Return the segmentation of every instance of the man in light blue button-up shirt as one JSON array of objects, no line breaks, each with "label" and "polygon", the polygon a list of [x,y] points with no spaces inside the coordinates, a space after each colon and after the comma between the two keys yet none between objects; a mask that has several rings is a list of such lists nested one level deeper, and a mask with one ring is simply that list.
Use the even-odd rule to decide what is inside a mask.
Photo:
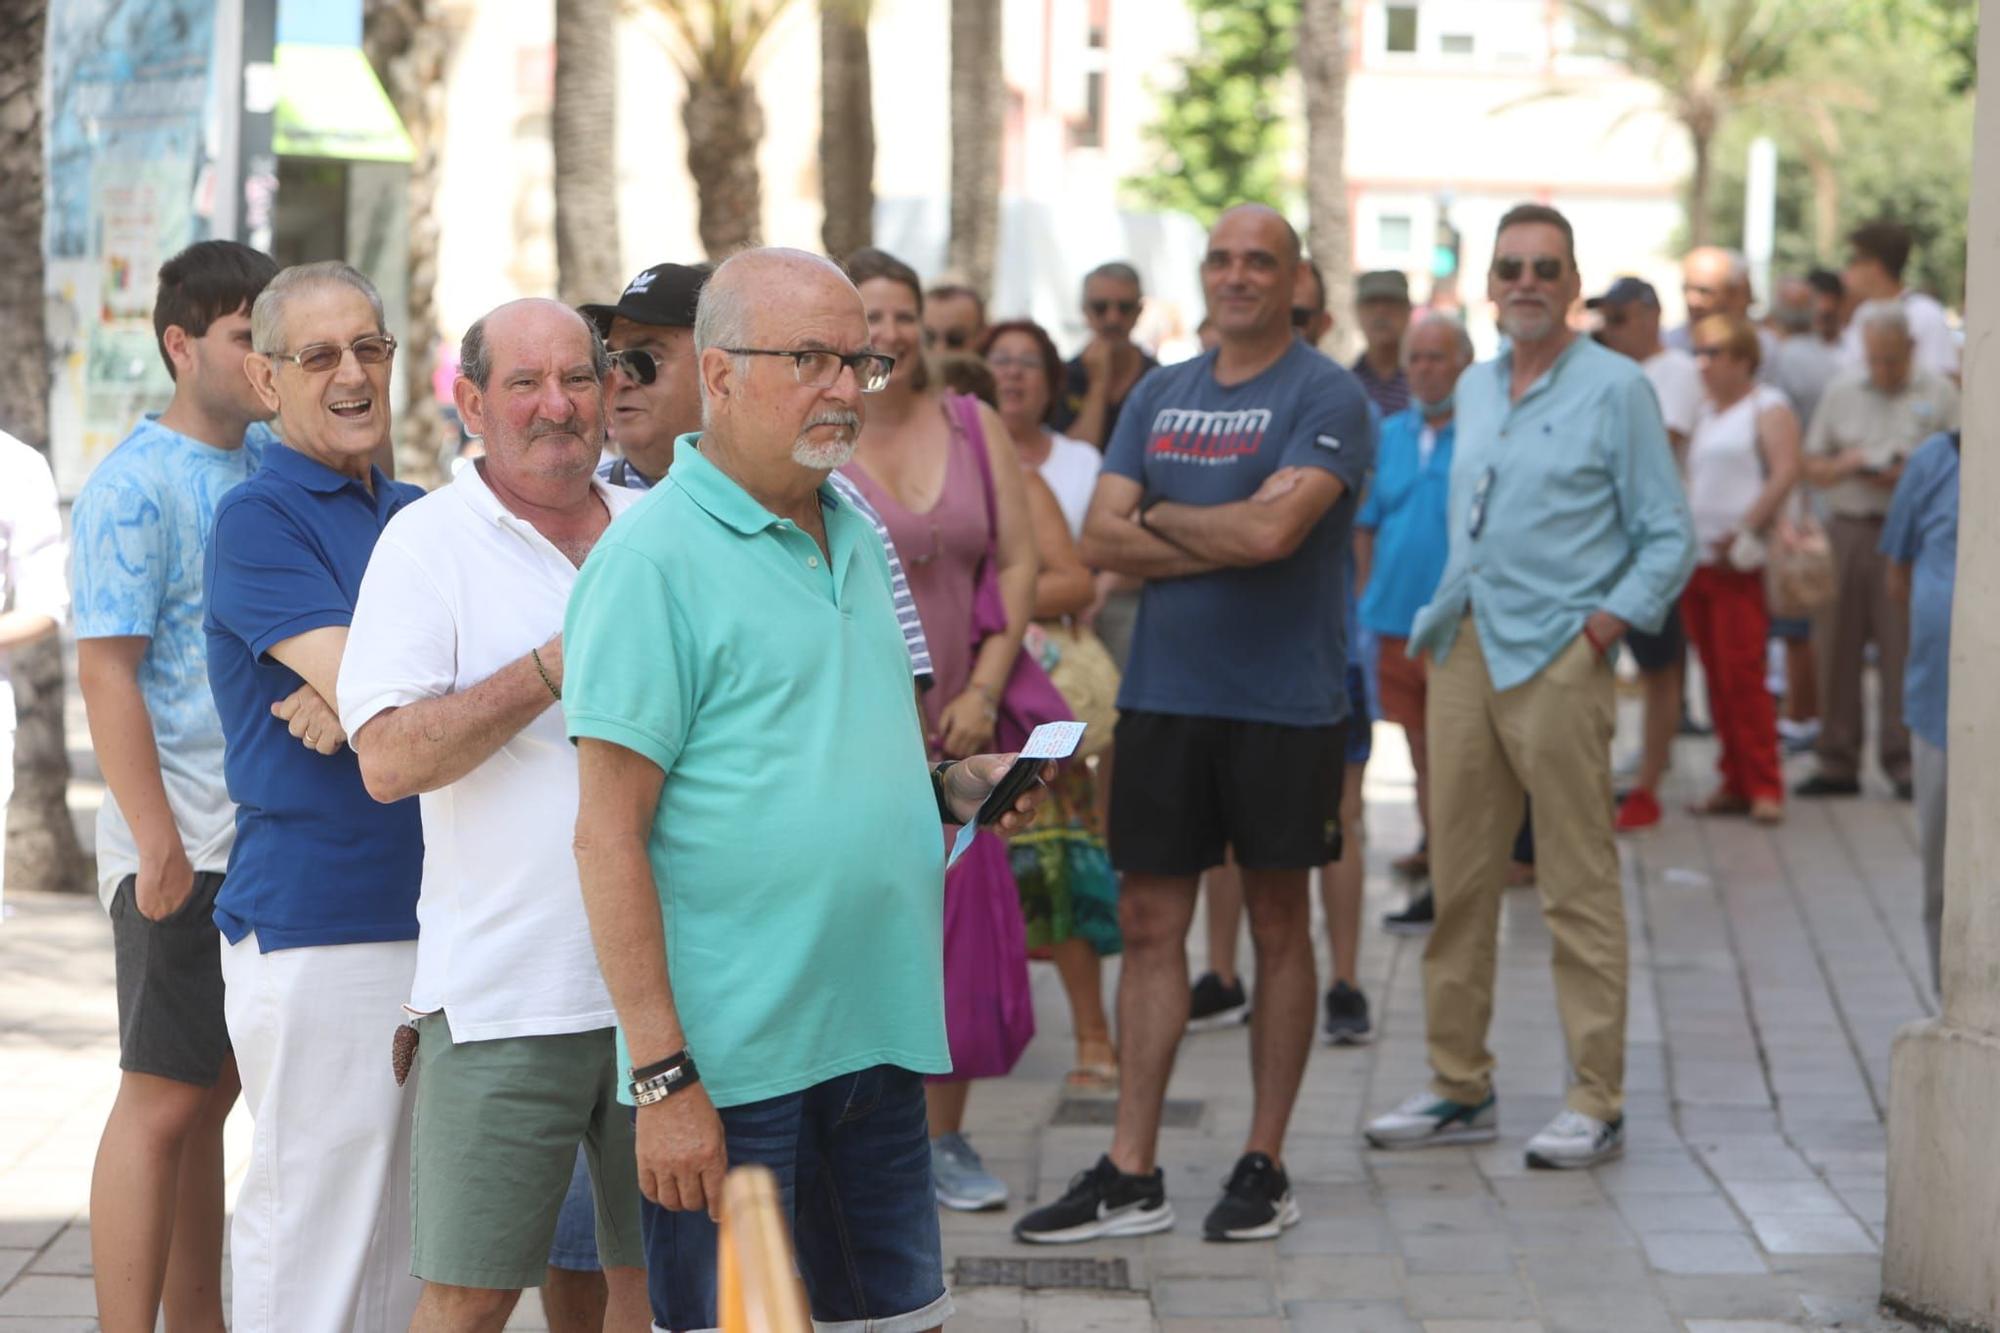
[{"label": "man in light blue button-up shirt", "polygon": [[1628,963],[1619,864],[1613,837],[1609,745],[1615,725],[1611,652],[1629,627],[1656,630],[1696,561],[1691,522],[1654,395],[1639,365],[1576,334],[1565,321],[1580,291],[1570,225],[1550,207],[1522,204],[1501,220],[1488,286],[1511,350],[1466,372],[1457,385],[1458,429],[1449,503],[1450,554],[1438,593],[1417,615],[1408,650],[1430,657],[1429,734],[1432,762],[1432,866],[1437,918],[1424,960],[1432,1086],[1368,1125],[1368,1139],[1382,1148],[1488,1140],[1497,1132],[1487,1031],[1492,1008],[1496,923],[1509,850],[1526,798],[1532,798],[1542,903],[1555,944],[1555,983],[1574,1079],[1564,1112],[1527,1143],[1530,1166],[1584,1167],[1623,1150],[1622,1088]]}]

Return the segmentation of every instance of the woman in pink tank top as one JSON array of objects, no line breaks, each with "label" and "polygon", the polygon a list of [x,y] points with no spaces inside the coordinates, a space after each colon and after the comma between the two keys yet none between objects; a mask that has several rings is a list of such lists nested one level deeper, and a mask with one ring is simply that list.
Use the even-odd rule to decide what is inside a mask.
[{"label": "woman in pink tank top", "polygon": [[[887,387],[870,397],[854,460],[844,471],[880,515],[903,563],[933,657],[933,685],[920,701],[934,759],[958,758],[991,749],[999,702],[1031,615],[1038,566],[1021,473],[1007,430],[991,410],[943,393],[922,356],[921,283],[912,269],[881,251],[867,249],[850,256],[845,267],[863,296],[873,347],[897,360]],[[1033,1033],[1024,930],[1005,843],[985,831],[945,880],[945,1001],[954,1073],[927,1086],[934,1174],[941,1204],[971,1211],[1005,1205],[1007,1188],[987,1171],[961,1132],[970,1079],[1006,1075]],[[1007,617],[1006,627],[973,643],[975,592],[990,551]]]}]

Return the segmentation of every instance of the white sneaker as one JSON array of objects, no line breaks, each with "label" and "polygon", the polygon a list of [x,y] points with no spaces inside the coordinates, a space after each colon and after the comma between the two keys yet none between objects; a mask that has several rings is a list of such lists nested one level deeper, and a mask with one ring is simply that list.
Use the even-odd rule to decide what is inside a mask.
[{"label": "white sneaker", "polygon": [[1525,1156],[1528,1167],[1543,1169],[1572,1169],[1588,1167],[1623,1154],[1623,1117],[1607,1123],[1573,1110],[1566,1109],[1527,1142]]},{"label": "white sneaker", "polygon": [[1368,1143],[1376,1148],[1395,1150],[1492,1141],[1497,1135],[1497,1102],[1493,1093],[1477,1105],[1454,1102],[1427,1091],[1412,1096],[1394,1110],[1370,1120],[1363,1133]]}]

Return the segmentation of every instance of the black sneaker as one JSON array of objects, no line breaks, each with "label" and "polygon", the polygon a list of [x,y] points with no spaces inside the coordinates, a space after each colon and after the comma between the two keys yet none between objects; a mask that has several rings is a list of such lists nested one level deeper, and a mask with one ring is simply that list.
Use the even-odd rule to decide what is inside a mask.
[{"label": "black sneaker", "polygon": [[1819,774],[1813,774],[1793,787],[1794,794],[1801,797],[1850,796],[1858,795],[1860,791],[1859,781],[1854,778],[1834,778]]},{"label": "black sneaker", "polygon": [[1226,987],[1214,972],[1205,972],[1194,983],[1191,990],[1188,1030],[1192,1032],[1238,1026],[1248,1021],[1250,1011],[1241,978]]},{"label": "black sneaker", "polygon": [[1228,1242],[1272,1239],[1300,1220],[1300,1211],[1292,1193],[1285,1172],[1263,1153],[1249,1153],[1240,1158],[1224,1187],[1224,1196],[1206,1216],[1203,1226],[1204,1239],[1214,1242]]},{"label": "black sneaker", "polygon": [[1413,899],[1406,908],[1399,912],[1384,914],[1383,926],[1386,931],[1397,934],[1421,934],[1433,926],[1435,913],[1434,896],[1431,890],[1427,888]]},{"label": "black sneaker", "polygon": [[1367,999],[1362,991],[1342,981],[1337,981],[1324,997],[1325,1017],[1322,1033],[1325,1044],[1337,1046],[1363,1045],[1370,1041],[1372,1032]]},{"label": "black sneaker", "polygon": [[1175,1215],[1165,1196],[1163,1171],[1157,1168],[1148,1176],[1123,1174],[1107,1155],[1090,1169],[1075,1176],[1061,1199],[1025,1214],[1016,1224],[1012,1233],[1022,1242],[1048,1244],[1078,1243],[1106,1237],[1146,1235],[1171,1229]]}]

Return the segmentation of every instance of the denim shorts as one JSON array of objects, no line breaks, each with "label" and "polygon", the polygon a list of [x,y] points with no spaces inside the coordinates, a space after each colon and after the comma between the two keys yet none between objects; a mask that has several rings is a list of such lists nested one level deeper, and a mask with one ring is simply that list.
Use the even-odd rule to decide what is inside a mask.
[{"label": "denim shorts", "polygon": [[[817,1329],[910,1333],[939,1326],[954,1312],[944,1282],[922,1076],[893,1066],[876,1066],[776,1098],[720,1109],[730,1166],[756,1163],[772,1169],[792,1223],[797,1262]],[[641,1212],[653,1320],[662,1331],[716,1328],[717,1232],[706,1212],[669,1211],[646,1199]]]},{"label": "denim shorts", "polygon": [[576,1272],[600,1272],[603,1266],[597,1249],[595,1215],[596,1209],[586,1155],[580,1146],[572,1178],[558,1215],[555,1235],[548,1258],[549,1267]]}]

